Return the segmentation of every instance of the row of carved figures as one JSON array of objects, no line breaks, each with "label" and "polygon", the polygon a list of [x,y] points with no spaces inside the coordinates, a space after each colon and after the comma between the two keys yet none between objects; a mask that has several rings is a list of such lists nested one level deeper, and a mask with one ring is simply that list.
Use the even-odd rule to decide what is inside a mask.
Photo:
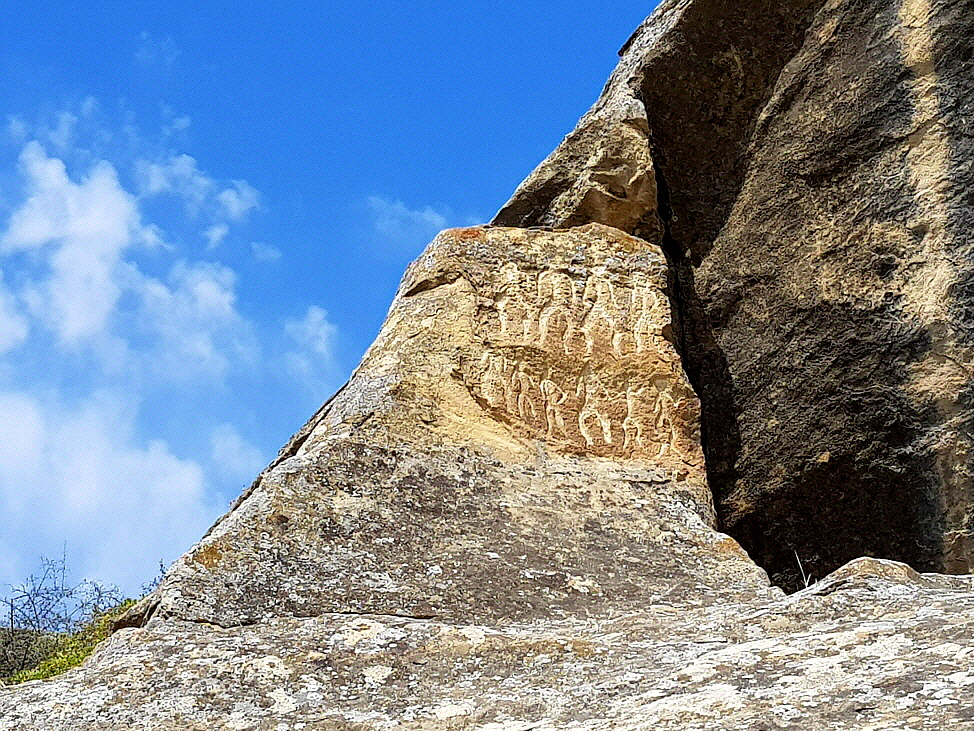
[{"label": "row of carved figures", "polygon": [[689,436],[683,432],[693,421],[690,413],[694,403],[691,393],[674,393],[674,374],[664,373],[639,379],[630,379],[624,390],[609,387],[599,371],[571,377],[555,373],[535,374],[528,365],[500,353],[488,352],[480,360],[479,393],[491,408],[498,409],[539,431],[547,440],[577,442],[582,446],[611,453],[661,455],[672,449],[682,452]]},{"label": "row of carved figures", "polygon": [[668,305],[647,274],[636,271],[628,277],[629,281],[622,285],[614,283],[603,269],[596,269],[578,282],[563,271],[549,270],[538,273],[521,271],[514,263],[507,263],[501,270],[496,302],[501,337],[516,342],[538,343],[543,347],[562,349],[568,355],[582,349],[589,356],[601,349],[607,349],[616,355],[645,352],[653,349],[669,319]]}]

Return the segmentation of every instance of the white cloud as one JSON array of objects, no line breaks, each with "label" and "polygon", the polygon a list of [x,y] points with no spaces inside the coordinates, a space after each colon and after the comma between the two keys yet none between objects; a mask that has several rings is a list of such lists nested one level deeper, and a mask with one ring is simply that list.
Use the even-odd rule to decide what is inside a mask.
[{"label": "white cloud", "polygon": [[251,247],[252,253],[255,259],[259,262],[271,262],[279,260],[282,256],[282,252],[273,246],[258,242],[252,242]]},{"label": "white cloud", "polygon": [[26,140],[28,133],[28,129],[26,124],[23,119],[12,115],[8,116],[7,135],[16,142],[21,143]]},{"label": "white cloud", "polygon": [[226,188],[216,196],[223,209],[225,214],[229,220],[239,221],[245,218],[250,211],[257,208],[259,204],[259,192],[245,181],[233,180],[231,188]]},{"label": "white cloud", "polygon": [[219,246],[229,233],[230,230],[228,225],[223,223],[212,225],[204,231],[204,236],[207,241],[207,249],[214,249]]},{"label": "white cloud", "polygon": [[211,435],[211,460],[218,473],[222,476],[236,480],[252,481],[259,473],[267,463],[259,449],[244,439],[232,424],[221,424],[214,429]]},{"label": "white cloud", "polygon": [[[178,454],[171,443],[144,429],[146,400],[164,392],[190,402],[203,383],[212,391],[227,388],[232,374],[251,373],[259,362],[259,345],[253,325],[237,310],[236,273],[224,264],[186,259],[159,225],[144,221],[144,199],[125,189],[112,163],[95,161],[73,176],[63,158],[50,155],[38,141],[25,143],[18,162],[26,193],[13,204],[5,227],[0,226],[0,513],[5,517],[0,546],[5,568],[0,584],[26,577],[38,555],[55,556],[66,542],[69,562],[87,575],[135,588],[149,577],[160,559],[171,560],[195,540],[222,509],[213,498],[227,482],[262,466],[259,451],[231,426],[200,434],[204,452],[191,457]],[[188,155],[171,154],[140,166],[139,191],[172,192],[221,212],[217,186]],[[136,253],[154,250],[153,275],[142,270]],[[72,122],[62,114],[65,146],[73,144]],[[225,224],[214,222],[210,234],[222,239]],[[193,414],[176,420],[193,428]],[[20,576],[7,574],[14,562]],[[32,337],[36,330],[54,337]]]},{"label": "white cloud", "polygon": [[47,138],[60,150],[66,150],[71,144],[75,128],[79,118],[69,111],[62,111],[58,116],[57,126],[48,133]]},{"label": "white cloud", "polygon": [[12,216],[7,231],[0,239],[0,250],[7,252],[44,249],[50,274],[29,286],[24,293],[33,313],[58,333],[63,342],[75,343],[102,330],[121,293],[115,275],[122,252],[141,239],[141,224],[134,198],[121,188],[114,168],[107,163],[98,163],[79,184],[71,181],[61,160],[47,156],[38,143],[32,142],[25,147],[20,159],[22,171],[28,182],[28,200]]},{"label": "white cloud", "polygon": [[373,218],[373,224],[377,232],[390,239],[404,242],[418,239],[426,240],[448,226],[447,217],[428,206],[421,209],[411,209],[400,201],[387,199],[379,196],[372,196],[366,201]]},{"label": "white cloud", "polygon": [[[0,554],[20,554],[24,565],[41,555],[56,556],[64,545],[71,565],[78,567],[82,575],[102,579],[106,577],[130,589],[145,580],[148,568],[162,559],[172,560],[177,546],[190,546],[222,507],[207,497],[207,484],[200,464],[176,457],[161,440],[140,441],[134,434],[135,406],[116,394],[99,391],[74,406],[58,401],[46,403],[23,393],[0,392],[0,498],[5,508],[4,530],[0,536]],[[35,566],[23,565],[16,567],[22,578]],[[29,545],[33,554],[24,558],[22,546]]]},{"label": "white cloud", "polygon": [[[169,148],[172,140],[161,131],[162,144],[144,142],[131,120],[107,129],[96,100],[88,99],[69,111],[32,126],[10,117],[7,131],[20,147],[17,190],[9,185],[12,175],[0,175],[0,195],[7,218],[0,221],[0,516],[0,585],[25,578],[40,555],[57,556],[66,542],[69,566],[87,576],[121,584],[131,592],[153,574],[160,558],[169,562],[196,540],[222,508],[222,499],[256,474],[265,462],[249,430],[234,423],[241,418],[251,425],[259,399],[246,402],[255,381],[282,384],[294,395],[329,390],[336,380],[333,347],[336,331],[322,308],[310,307],[303,317],[273,329],[274,351],[284,354],[264,361],[258,325],[241,312],[236,272],[226,264],[202,260],[204,242],[229,255],[227,240],[260,205],[260,194],[244,180],[217,179],[202,171],[196,159]],[[254,243],[243,254],[265,262],[282,255],[274,246]],[[171,129],[188,127],[171,110],[161,114]],[[196,215],[178,215],[167,196]],[[131,184],[117,170],[136,172]]]},{"label": "white cloud", "polygon": [[14,296],[5,288],[2,278],[2,271],[0,271],[0,355],[24,342],[29,332],[29,321],[20,308]]},{"label": "white cloud", "polygon": [[139,330],[155,340],[150,350],[143,347],[146,356],[143,369],[156,374],[157,379],[174,381],[198,379],[204,377],[220,379],[234,366],[250,366],[257,360],[259,347],[250,325],[236,309],[236,276],[230,268],[216,264],[201,262],[193,264],[178,261],[170,272],[167,282],[145,277],[137,285],[142,302],[136,314]]},{"label": "white cloud", "polygon": [[188,154],[171,155],[164,159],[155,161],[141,159],[136,162],[136,173],[140,187],[140,192],[144,195],[154,195],[169,193],[182,196],[195,211],[199,209],[216,186],[216,182],[210,177],[200,171],[194,158]]},{"label": "white cloud", "polygon": [[320,393],[333,377],[335,367],[334,350],[334,340],[338,329],[329,321],[327,311],[317,306],[310,306],[302,320],[290,320],[285,323],[285,332],[295,347],[284,354],[285,366],[289,374],[312,391]]}]

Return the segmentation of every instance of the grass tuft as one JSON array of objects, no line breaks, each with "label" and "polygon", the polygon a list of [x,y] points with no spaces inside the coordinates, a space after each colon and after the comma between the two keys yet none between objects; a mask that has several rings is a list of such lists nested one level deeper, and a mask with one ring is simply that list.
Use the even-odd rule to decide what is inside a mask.
[{"label": "grass tuft", "polygon": [[134,600],[128,599],[115,607],[98,614],[74,633],[62,636],[57,640],[54,650],[48,657],[32,668],[19,672],[4,681],[9,684],[13,684],[50,678],[80,665],[94,650],[99,643],[111,634],[114,621],[135,604]]}]

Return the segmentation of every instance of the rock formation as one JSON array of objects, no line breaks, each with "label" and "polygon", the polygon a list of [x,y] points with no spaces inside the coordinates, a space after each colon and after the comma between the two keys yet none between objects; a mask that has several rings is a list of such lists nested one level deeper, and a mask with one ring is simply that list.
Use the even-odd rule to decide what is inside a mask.
[{"label": "rock formation", "polygon": [[541,730],[546,729],[974,729],[974,577],[955,575],[969,570],[972,503],[968,458],[968,274],[973,4],[965,0],[668,0],[635,32],[600,100],[552,155],[526,180],[490,226],[443,231],[406,273],[383,329],[351,379],[296,435],[249,489],[82,668],[54,679],[0,690],[0,729],[228,729],[264,731],[399,729]]},{"label": "rock formation", "polygon": [[[972,303],[971,266],[974,147],[971,142],[974,3],[933,0],[693,2],[668,2],[636,32],[600,101],[552,156],[526,181],[495,219],[505,225],[575,225],[594,219],[662,245],[674,269],[681,352],[703,407],[704,448],[721,523],[784,586],[797,587],[796,549],[819,576],[862,554],[894,558],[927,570],[967,572],[974,558],[970,404]],[[656,179],[657,199],[647,202],[642,180]],[[626,148],[625,164],[602,153]],[[572,202],[604,198],[614,204],[584,206]]]}]

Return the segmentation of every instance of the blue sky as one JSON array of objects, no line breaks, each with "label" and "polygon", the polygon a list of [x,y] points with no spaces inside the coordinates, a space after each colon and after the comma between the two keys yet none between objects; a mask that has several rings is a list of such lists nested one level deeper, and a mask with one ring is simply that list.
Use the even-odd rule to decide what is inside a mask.
[{"label": "blue sky", "polygon": [[59,2],[2,3],[0,58],[0,517],[0,586],[17,582],[64,548],[72,575],[116,583],[131,593],[193,543],[301,424],[345,379],[377,332],[405,266],[442,227],[485,222],[594,101],[617,60],[616,51],[652,8],[653,2],[532,1],[461,4],[443,2],[293,3],[67,3]]}]

